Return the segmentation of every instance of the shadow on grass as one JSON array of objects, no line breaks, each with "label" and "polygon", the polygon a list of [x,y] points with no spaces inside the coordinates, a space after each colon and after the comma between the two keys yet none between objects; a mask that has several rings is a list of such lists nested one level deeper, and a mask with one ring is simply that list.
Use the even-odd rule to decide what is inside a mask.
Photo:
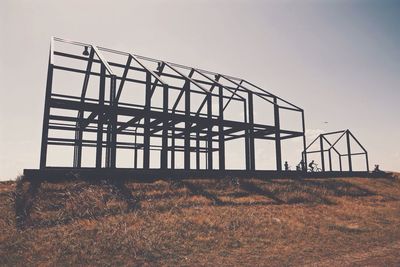
[{"label": "shadow on grass", "polygon": [[225,203],[221,200],[215,195],[203,189],[201,185],[196,185],[196,184],[185,181],[181,183],[194,195],[200,195],[212,201],[214,205],[222,205]]},{"label": "shadow on grass", "polygon": [[[30,216],[33,205],[41,184],[41,180],[34,180],[30,182],[26,181],[26,180],[23,176],[17,180],[16,184],[15,199],[15,206],[16,226],[18,230],[22,230],[32,225],[31,217]],[[24,187],[28,187],[26,191]]]},{"label": "shadow on grass", "polygon": [[240,187],[244,190],[250,193],[250,194],[254,194],[263,196],[273,200],[275,203],[280,204],[284,204],[285,202],[278,198],[273,192],[266,189],[263,189],[255,184],[244,180],[240,182]]},{"label": "shadow on grass", "polygon": [[[104,217],[133,212],[146,212],[150,210],[159,212],[170,211],[174,209],[178,209],[207,206],[255,206],[303,204],[319,204],[332,205],[336,204],[326,197],[330,195],[334,196],[363,197],[376,195],[376,193],[349,182],[338,180],[263,180],[257,179],[253,180],[237,179],[233,182],[229,180],[212,180],[205,182],[182,180],[172,180],[166,185],[161,183],[141,185],[136,193],[126,185],[127,180],[118,179],[96,180],[80,179],[87,184],[99,186],[107,185],[111,190],[107,191],[116,198],[123,201],[127,204],[127,208],[115,207],[104,209],[95,206],[89,207],[90,211],[85,213],[67,214],[63,212],[65,205],[52,206],[52,201],[46,201],[47,211],[61,211],[62,216],[55,218],[37,220],[32,222],[30,214],[41,185],[40,181],[29,182],[22,179],[17,183],[16,191],[15,210],[18,230],[28,227],[49,227],[71,223],[83,219],[98,219]],[[173,200],[187,197],[188,193],[193,196],[201,196],[207,199],[212,203],[192,202],[188,200],[183,204],[181,200],[174,204],[170,202],[163,202],[163,200]],[[245,197],[249,197],[253,195],[261,196],[270,201],[242,201],[236,202],[235,200]],[[58,197],[52,196],[50,192],[64,192],[59,188],[46,188],[40,191],[40,195],[48,193],[47,198]],[[79,194],[86,190],[81,184],[72,185],[72,191]],[[142,209],[141,205],[142,200],[153,204]],[[221,200],[221,194],[233,200]],[[69,195],[63,202],[68,200]]]},{"label": "shadow on grass", "polygon": [[135,199],[132,194],[132,191],[128,188],[126,187],[125,182],[126,181],[121,180],[114,179],[110,180],[106,180],[107,183],[111,185],[113,189],[113,193],[120,199],[126,202],[128,207],[127,212],[133,211],[134,210],[139,207],[139,200]]},{"label": "shadow on grass", "polygon": [[376,193],[369,190],[348,182],[339,180],[326,180],[322,181],[306,180],[308,181],[303,181],[306,185],[313,186],[323,189],[324,189],[330,192],[334,195],[340,197],[344,196],[349,197],[361,197],[374,196],[377,194]]}]

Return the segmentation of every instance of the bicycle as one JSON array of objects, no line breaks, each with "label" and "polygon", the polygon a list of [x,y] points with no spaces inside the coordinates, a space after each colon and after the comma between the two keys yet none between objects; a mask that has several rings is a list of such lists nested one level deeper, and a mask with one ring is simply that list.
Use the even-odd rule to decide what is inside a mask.
[{"label": "bicycle", "polygon": [[318,167],[318,164],[314,163],[314,168],[313,169],[311,168],[307,169],[311,172],[322,172],[322,169]]}]

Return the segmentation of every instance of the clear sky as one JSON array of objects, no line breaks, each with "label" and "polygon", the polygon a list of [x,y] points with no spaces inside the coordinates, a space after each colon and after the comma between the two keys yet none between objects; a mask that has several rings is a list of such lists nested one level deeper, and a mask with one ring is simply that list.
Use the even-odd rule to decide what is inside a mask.
[{"label": "clear sky", "polygon": [[[249,1],[219,0],[187,1],[81,1],[1,0],[0,8],[0,179],[13,179],[25,168],[38,168],[48,52],[50,37],[54,36],[86,42],[219,72],[245,78],[294,103],[306,111],[306,126],[310,139],[314,133],[349,128],[370,152],[370,165],[379,164],[385,170],[400,170],[400,1],[375,0],[341,1]],[[293,161],[298,158],[297,151],[286,157]]]}]

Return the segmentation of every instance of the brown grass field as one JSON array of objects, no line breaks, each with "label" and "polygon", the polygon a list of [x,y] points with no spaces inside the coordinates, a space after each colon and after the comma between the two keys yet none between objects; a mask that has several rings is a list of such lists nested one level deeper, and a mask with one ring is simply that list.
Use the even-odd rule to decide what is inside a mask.
[{"label": "brown grass field", "polygon": [[237,179],[166,181],[161,180],[151,183],[96,181],[74,181],[54,183],[0,182],[0,266],[160,266],[391,266],[400,266],[400,178],[394,175],[390,178],[350,178],[293,180],[287,179],[251,180]]}]

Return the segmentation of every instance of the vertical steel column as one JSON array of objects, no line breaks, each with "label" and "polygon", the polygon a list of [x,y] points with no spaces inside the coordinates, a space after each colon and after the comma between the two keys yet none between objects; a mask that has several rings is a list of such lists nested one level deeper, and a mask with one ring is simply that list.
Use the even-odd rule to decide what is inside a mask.
[{"label": "vertical steel column", "polygon": [[190,167],[190,129],[191,125],[190,110],[190,84],[191,83],[187,82],[184,87],[185,93],[185,119],[184,148],[184,169],[189,171]]},{"label": "vertical steel column", "polygon": [[332,170],[332,162],[331,149],[328,150],[329,162],[329,168],[331,172]]},{"label": "vertical steel column", "polygon": [[110,149],[110,168],[115,168],[116,166],[116,151],[117,135],[116,131],[117,123],[117,112],[116,91],[116,76],[112,75],[111,79],[110,90],[110,120],[109,118],[110,124],[110,145],[109,143]]},{"label": "vertical steel column", "polygon": [[252,92],[248,92],[248,96],[249,122],[249,129],[247,129],[249,138],[249,152],[250,170],[255,170],[255,151],[254,132],[254,117],[253,98],[253,94]]},{"label": "vertical steel column", "polygon": [[51,49],[49,57],[48,69],[46,87],[45,101],[44,110],[42,134],[41,146],[40,163],[40,169],[44,169],[46,167],[47,155],[47,146],[48,138],[49,126],[50,104],[51,96],[52,92],[53,70],[53,65],[51,60],[52,54],[52,49]]},{"label": "vertical steel column", "polygon": [[[244,130],[245,138],[245,156],[246,170],[249,171],[251,167],[249,148],[249,137],[248,130],[246,129]],[[247,125],[247,111],[246,100],[244,100],[244,121]]]},{"label": "vertical steel column", "polygon": [[77,129],[75,133],[75,137],[74,156],[74,167],[79,168],[81,168],[82,150],[83,129],[83,117],[84,113],[83,108],[84,103],[85,102],[81,101],[82,107],[78,114],[78,120],[76,125],[77,127]]},{"label": "vertical steel column", "polygon": [[77,130],[75,135],[74,158],[74,167],[81,168],[82,156],[82,147],[83,131],[86,126],[83,126],[84,124],[85,99],[91,71],[93,60],[94,55],[94,51],[93,47],[90,51],[90,56],[89,54],[88,62],[82,88],[81,99],[81,106],[79,110],[78,115]]},{"label": "vertical steel column", "polygon": [[[303,141],[303,151],[306,151],[307,146],[306,145],[305,124],[305,119],[304,112],[302,109],[301,113],[302,117],[302,125]],[[308,167],[307,160],[307,153],[303,153],[303,157],[302,157],[304,165],[304,169],[303,171],[307,172],[307,165]]]},{"label": "vertical steel column", "polygon": [[208,170],[212,170],[213,168],[213,154],[212,133],[212,129],[213,125],[212,118],[212,96],[210,92],[207,96],[207,116],[208,120],[207,139],[207,166]]},{"label": "vertical steel column", "polygon": [[167,169],[168,167],[168,125],[169,121],[168,116],[168,99],[169,97],[168,90],[169,92],[168,85],[164,84],[163,87],[163,114],[164,118],[163,123],[162,140],[161,161],[161,169]]},{"label": "vertical steel column", "polygon": [[111,103],[109,107],[110,108],[108,113],[107,114],[109,118],[109,120],[106,127],[106,146],[105,165],[107,168],[110,167],[110,158],[111,160],[110,153],[111,135],[111,125],[110,127],[111,114],[109,113],[111,110]]},{"label": "vertical steel column", "polygon": [[323,137],[321,134],[319,138],[320,140],[320,147],[321,153],[320,151],[321,155],[321,163],[322,171],[325,171],[325,167],[324,152]]},{"label": "vertical steel column", "polygon": [[339,161],[340,171],[342,171],[342,162],[341,157],[343,156],[339,155]]},{"label": "vertical steel column", "polygon": [[172,113],[172,123],[171,144],[171,148],[173,148],[169,151],[171,151],[171,169],[175,169],[175,130],[176,126],[174,121],[173,121],[175,117],[175,110],[173,110]]},{"label": "vertical steel column", "polygon": [[102,63],[100,69],[100,76],[99,97],[99,111],[98,118],[97,133],[96,154],[96,168],[101,168],[102,166],[102,159],[103,137],[103,133],[104,111],[104,105],[105,91],[106,71],[105,67]]},{"label": "vertical steel column", "polygon": [[276,160],[276,165],[277,171],[282,171],[282,165],[281,146],[280,126],[279,106],[277,103],[277,99],[278,98],[274,97],[274,113],[275,133],[275,140]]},{"label": "vertical steel column", "polygon": [[137,143],[137,129],[136,127],[134,141],[135,146],[134,151],[134,168],[137,169],[137,168],[138,158],[137,160],[138,155],[137,150],[138,152]]},{"label": "vertical steel column", "polygon": [[365,152],[366,162],[367,172],[369,172],[369,165],[368,154],[369,153]]},{"label": "vertical steel column", "polygon": [[200,138],[199,129],[196,133],[196,169],[199,170],[200,168]]},{"label": "vertical steel column", "polygon": [[149,72],[146,72],[146,82],[145,103],[144,125],[143,147],[143,169],[149,169],[150,167],[150,131],[149,127],[150,121],[150,116],[151,94],[151,76]]},{"label": "vertical steel column", "polygon": [[221,86],[219,86],[219,129],[218,127],[219,134],[219,139],[218,137],[219,145],[219,170],[225,170],[225,143],[224,139],[223,114],[223,87]]},{"label": "vertical steel column", "polygon": [[348,157],[349,171],[352,172],[352,163],[351,152],[350,137],[349,130],[346,130],[346,137],[347,147]]}]

